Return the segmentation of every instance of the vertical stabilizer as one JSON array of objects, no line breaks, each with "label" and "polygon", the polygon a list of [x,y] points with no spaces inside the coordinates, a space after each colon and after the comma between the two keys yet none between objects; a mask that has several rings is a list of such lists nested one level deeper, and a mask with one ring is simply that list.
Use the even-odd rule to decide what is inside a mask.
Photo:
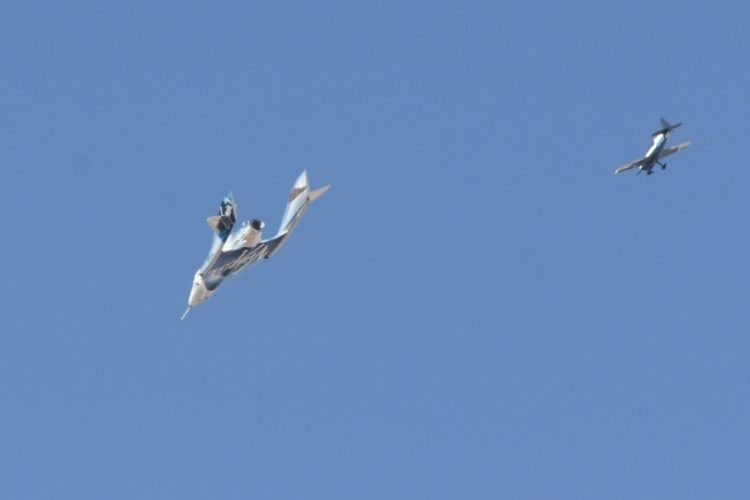
[{"label": "vertical stabilizer", "polygon": [[664,117],[660,117],[660,121],[663,128],[660,130],[654,133],[654,135],[661,133],[666,134],[670,133],[675,129],[681,126],[682,124],[683,123],[670,124]]},{"label": "vertical stabilizer", "polygon": [[661,119],[661,126],[664,127],[660,132],[664,133],[668,133],[672,131],[681,125],[683,124],[681,123],[676,123],[673,125],[670,123],[662,116]]},{"label": "vertical stabilizer", "polygon": [[306,171],[303,171],[295,182],[291,191],[288,197],[288,201],[279,230],[278,235],[288,232],[296,225],[296,221],[304,210],[307,204],[309,192],[309,180]]},{"label": "vertical stabilizer", "polygon": [[272,239],[273,243],[271,251],[266,256],[266,258],[270,257],[278,251],[286,240],[296,227],[299,221],[311,203],[324,194],[330,188],[330,184],[313,191],[310,190],[308,175],[304,170],[297,179],[289,195],[287,205],[277,235]]},{"label": "vertical stabilizer", "polygon": [[215,232],[222,241],[226,241],[236,221],[236,205],[231,190],[224,198],[220,205],[218,215],[207,218],[207,223]]}]

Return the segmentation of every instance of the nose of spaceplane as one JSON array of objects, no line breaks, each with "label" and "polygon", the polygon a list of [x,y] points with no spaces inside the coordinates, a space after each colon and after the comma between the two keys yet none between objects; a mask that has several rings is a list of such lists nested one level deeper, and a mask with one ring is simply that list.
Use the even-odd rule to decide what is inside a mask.
[{"label": "nose of spaceplane", "polygon": [[190,307],[195,307],[204,301],[208,297],[209,293],[202,276],[200,273],[196,273],[193,282],[189,297],[188,303]]},{"label": "nose of spaceplane", "polygon": [[195,287],[191,291],[189,298],[188,304],[191,308],[197,306],[202,302],[202,298],[199,292]]},{"label": "nose of spaceplane", "polygon": [[196,307],[204,300],[205,288],[201,280],[196,279],[193,284],[190,293],[188,303],[190,307]]},{"label": "nose of spaceplane", "polygon": [[184,313],[181,319],[185,320],[184,319],[190,311],[191,309],[196,307],[206,298],[204,294],[204,286],[201,279],[200,281],[196,279],[193,284],[190,293],[188,301],[188,307]]}]

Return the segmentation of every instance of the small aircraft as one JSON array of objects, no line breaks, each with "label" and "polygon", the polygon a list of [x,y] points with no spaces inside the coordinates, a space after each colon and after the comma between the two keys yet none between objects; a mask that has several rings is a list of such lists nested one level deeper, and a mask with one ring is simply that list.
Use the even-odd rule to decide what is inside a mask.
[{"label": "small aircraft", "polygon": [[185,318],[190,311],[211,296],[225,279],[242,271],[262,258],[269,258],[278,252],[296,227],[299,221],[311,203],[320,197],[330,188],[330,184],[315,190],[310,190],[307,174],[304,170],[296,181],[290,194],[278,233],[270,239],[260,240],[265,225],[262,221],[255,219],[244,222],[239,230],[231,233],[236,220],[236,204],[230,191],[221,203],[218,215],[207,218],[208,225],[214,230],[214,238],[207,259],[195,274],[189,297],[188,307],[181,319]]},{"label": "small aircraft", "polygon": [[645,170],[648,176],[653,173],[654,166],[658,164],[664,170],[667,165],[661,161],[665,157],[678,152],[686,148],[690,145],[689,141],[667,148],[665,147],[667,139],[673,130],[682,125],[682,123],[671,125],[663,118],[661,118],[662,129],[652,133],[653,143],[643,157],[620,167],[615,170],[615,175],[634,168],[639,168],[638,174]]}]

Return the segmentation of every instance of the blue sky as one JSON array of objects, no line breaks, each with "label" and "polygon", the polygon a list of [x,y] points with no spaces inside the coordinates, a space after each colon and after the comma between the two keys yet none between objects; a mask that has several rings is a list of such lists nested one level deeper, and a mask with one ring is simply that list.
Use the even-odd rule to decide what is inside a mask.
[{"label": "blue sky", "polygon": [[[6,232],[0,255],[6,264],[0,320],[0,497],[6,498],[146,499],[605,498],[746,498],[749,487],[748,297],[747,170],[748,7],[740,2],[575,2],[222,2],[133,2],[5,2],[0,8],[0,187],[0,207]],[[281,253],[222,286],[215,296],[180,323],[193,274],[210,246],[209,217],[230,188],[239,203],[240,219],[259,217],[275,231],[293,180],[306,168],[313,184],[334,186],[309,212]],[[660,116],[685,123],[670,140],[693,144],[654,176],[612,175],[614,168],[645,153]]]}]

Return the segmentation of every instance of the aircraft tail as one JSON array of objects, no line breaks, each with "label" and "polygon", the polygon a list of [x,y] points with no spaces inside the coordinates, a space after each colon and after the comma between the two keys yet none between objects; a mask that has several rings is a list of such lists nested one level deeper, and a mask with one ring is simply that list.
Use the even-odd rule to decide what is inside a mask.
[{"label": "aircraft tail", "polygon": [[329,190],[331,185],[329,184],[310,192],[309,199],[311,203],[315,201]]},{"label": "aircraft tail", "polygon": [[277,235],[271,240],[273,247],[265,257],[268,258],[275,254],[294,230],[310,204],[322,196],[330,188],[330,184],[311,191],[307,171],[303,171],[296,181],[289,195],[287,205]]},{"label": "aircraft tail", "polygon": [[218,215],[209,217],[206,219],[208,224],[222,241],[226,241],[236,221],[236,205],[231,190],[221,202],[219,209]]},{"label": "aircraft tail", "polygon": [[660,120],[662,127],[663,128],[653,133],[654,136],[660,134],[667,134],[682,125],[682,123],[678,123],[673,125],[668,122],[664,117],[661,117]]}]

